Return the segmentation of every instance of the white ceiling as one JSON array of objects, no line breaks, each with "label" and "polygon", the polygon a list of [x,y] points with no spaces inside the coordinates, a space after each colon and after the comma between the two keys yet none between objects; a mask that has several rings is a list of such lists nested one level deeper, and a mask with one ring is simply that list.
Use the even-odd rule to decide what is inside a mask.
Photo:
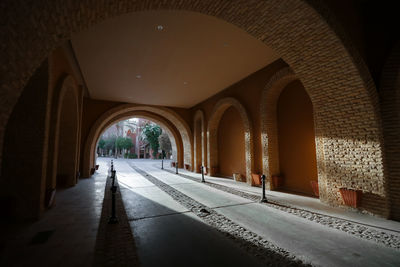
[{"label": "white ceiling", "polygon": [[[92,98],[97,99],[146,104],[182,107],[191,107],[224,89],[274,61],[279,58],[277,54],[264,44],[235,26],[219,19],[198,13],[182,11],[148,11],[127,14],[101,23],[72,36],[72,44]],[[162,30],[157,29],[162,24]]]}]

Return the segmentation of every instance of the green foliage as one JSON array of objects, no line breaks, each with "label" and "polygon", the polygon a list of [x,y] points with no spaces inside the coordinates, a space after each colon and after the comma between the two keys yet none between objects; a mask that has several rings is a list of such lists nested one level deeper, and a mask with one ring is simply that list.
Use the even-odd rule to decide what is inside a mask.
[{"label": "green foliage", "polygon": [[142,131],[144,135],[146,140],[149,142],[150,146],[153,151],[153,157],[155,158],[158,152],[159,146],[159,145],[158,137],[161,135],[162,131],[160,127],[160,126],[152,124],[147,124],[143,127],[143,131]]},{"label": "green foliage", "polygon": [[124,156],[124,158],[134,159],[138,157],[137,156],[135,153],[126,153]]},{"label": "green foliage", "polygon": [[99,141],[98,146],[100,149],[104,149],[105,147],[106,142],[102,137]]},{"label": "green foliage", "polygon": [[115,149],[116,137],[111,137],[106,139],[105,140],[105,149],[109,150],[113,150]]},{"label": "green foliage", "polygon": [[133,143],[131,138],[127,137],[125,138],[124,139],[123,144],[123,148],[128,150],[132,148],[133,147]]},{"label": "green foliage", "polygon": [[116,146],[118,150],[122,150],[124,147],[125,138],[121,137],[117,137],[116,142]]},{"label": "green foliage", "polygon": [[129,159],[136,159],[137,157],[138,156],[134,153],[129,153],[128,156]]}]

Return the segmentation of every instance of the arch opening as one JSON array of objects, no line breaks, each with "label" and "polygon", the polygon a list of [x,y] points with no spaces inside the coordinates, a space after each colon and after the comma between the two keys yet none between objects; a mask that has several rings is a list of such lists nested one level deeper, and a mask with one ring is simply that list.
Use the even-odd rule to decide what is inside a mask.
[{"label": "arch opening", "polygon": [[[182,122],[180,123],[178,115],[167,109],[144,106],[137,106],[128,104],[114,108],[105,113],[95,122],[90,131],[86,140],[85,147],[83,151],[84,162],[83,163],[83,173],[84,177],[90,177],[91,173],[95,166],[96,158],[96,150],[97,144],[102,132],[103,132],[114,123],[134,117],[138,117],[144,119],[152,121],[161,126],[169,136],[173,150],[172,153],[174,155],[172,160],[178,162],[179,167],[183,167],[188,153],[191,153],[191,143],[189,143],[188,138],[192,135],[189,128],[189,133]],[[173,122],[167,118],[173,118]]]},{"label": "arch opening", "polygon": [[78,106],[76,94],[74,94],[73,89],[71,88],[66,91],[64,97],[62,98],[58,128],[58,140],[56,176],[56,188],[60,188],[74,186],[78,181],[78,157],[78,123],[79,119],[78,114]]},{"label": "arch opening", "polygon": [[278,99],[277,106],[278,151],[278,155],[273,155],[279,158],[279,166],[282,183],[282,190],[309,195],[314,195],[311,184],[312,181],[317,182],[318,180],[316,157],[313,110],[312,103],[307,93],[298,81],[291,83],[283,89]]},{"label": "arch opening", "polygon": [[233,178],[237,179],[241,181],[246,178],[246,167],[244,129],[243,122],[238,111],[231,105],[223,114],[218,126],[218,155],[218,168],[217,172],[219,176]]},{"label": "arch opening", "polygon": [[[162,159],[164,158],[171,159],[176,162],[178,150],[174,134],[171,131],[163,122],[148,116],[137,115],[129,118],[125,118],[114,123],[102,131],[96,143],[96,158],[99,156],[132,159]],[[152,145],[147,138],[145,134],[145,127],[150,127],[157,134],[158,146],[157,151],[153,150]],[[166,138],[159,140],[163,133],[166,135]],[[168,154],[170,157],[166,157]]]},{"label": "arch opening", "polygon": [[[244,161],[245,168],[244,179],[249,184],[251,184],[251,174],[253,170],[253,153],[252,126],[245,108],[236,99],[228,97],[220,100],[216,105],[208,123],[207,135],[208,137],[207,149],[208,157],[208,166],[210,169],[210,176],[217,176],[220,172],[219,151],[226,148],[221,148],[218,142],[219,129],[220,122],[226,110],[233,108],[239,113],[243,126],[242,136],[244,139]],[[224,171],[228,172],[233,167],[227,167]],[[237,160],[239,161],[243,160],[243,157],[239,156]],[[225,165],[230,166],[228,161],[226,165],[224,162],[224,169]],[[228,123],[231,120],[227,120]],[[230,144],[234,142],[233,140]]]}]

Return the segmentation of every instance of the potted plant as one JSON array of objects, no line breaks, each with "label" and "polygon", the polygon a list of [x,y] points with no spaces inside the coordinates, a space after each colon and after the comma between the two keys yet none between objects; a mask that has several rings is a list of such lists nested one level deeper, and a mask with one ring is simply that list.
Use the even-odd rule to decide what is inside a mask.
[{"label": "potted plant", "polygon": [[346,205],[355,208],[357,208],[361,206],[362,192],[361,190],[357,190],[345,188],[340,188],[339,190],[345,204]]},{"label": "potted plant", "polygon": [[171,166],[174,167],[175,167],[175,162],[171,162]]},{"label": "potted plant", "polygon": [[188,164],[184,164],[186,170],[190,170],[190,165]]},{"label": "potted plant", "polygon": [[318,181],[310,181],[310,184],[313,190],[315,196],[319,197],[319,190]]},{"label": "potted plant", "polygon": [[252,173],[252,184],[258,186],[262,184],[261,177],[261,175],[256,173]]}]

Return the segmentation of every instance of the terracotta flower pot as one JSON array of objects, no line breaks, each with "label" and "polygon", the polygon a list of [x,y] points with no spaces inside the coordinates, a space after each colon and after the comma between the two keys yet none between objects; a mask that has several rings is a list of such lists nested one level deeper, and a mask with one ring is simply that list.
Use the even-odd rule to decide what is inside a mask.
[{"label": "terracotta flower pot", "polygon": [[344,188],[340,188],[339,190],[344,201],[345,205],[356,208],[360,207],[361,204],[362,192],[361,190],[356,190]]},{"label": "terracotta flower pot", "polygon": [[99,169],[99,165],[95,165],[95,170],[98,170]]},{"label": "terracotta flower pot", "polygon": [[175,162],[171,162],[171,166],[174,167],[175,167]]},{"label": "terracotta flower pot", "polygon": [[258,186],[262,184],[261,177],[261,175],[260,174],[252,173],[252,183],[253,185],[257,185]]},{"label": "terracotta flower pot", "polygon": [[188,164],[186,164],[184,165],[186,170],[190,170],[190,165]]},{"label": "terracotta flower pot", "polygon": [[313,190],[315,196],[319,197],[319,190],[318,181],[310,181],[310,184]]}]

